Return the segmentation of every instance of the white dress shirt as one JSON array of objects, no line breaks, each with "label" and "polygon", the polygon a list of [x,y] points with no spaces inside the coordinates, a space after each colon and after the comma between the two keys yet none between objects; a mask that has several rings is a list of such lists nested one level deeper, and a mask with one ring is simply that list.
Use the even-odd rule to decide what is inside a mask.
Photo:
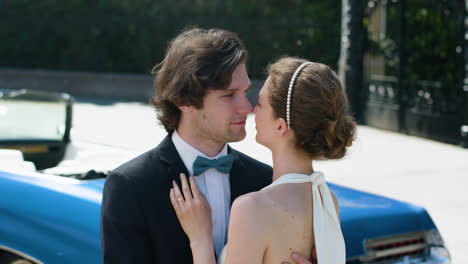
[{"label": "white dress shirt", "polygon": [[[227,241],[227,233],[230,211],[230,193],[229,174],[224,174],[213,168],[211,168],[194,178],[201,193],[203,193],[207,199],[211,208],[212,220],[213,226],[212,233],[216,254],[218,257]],[[193,164],[198,155],[210,159],[216,159],[221,157],[227,155],[227,143],[217,155],[213,157],[209,157],[193,147],[181,138],[175,130],[172,136],[172,140],[183,162],[191,176],[193,176]]]}]

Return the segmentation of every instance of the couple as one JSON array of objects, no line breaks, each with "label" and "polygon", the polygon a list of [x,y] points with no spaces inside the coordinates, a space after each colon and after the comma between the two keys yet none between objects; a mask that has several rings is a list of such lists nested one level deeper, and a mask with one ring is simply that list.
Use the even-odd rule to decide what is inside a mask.
[{"label": "couple", "polygon": [[301,264],[311,263],[306,258],[321,264],[345,264],[345,249],[339,223],[339,214],[336,199],[324,182],[323,174],[313,170],[312,160],[342,158],[353,139],[356,124],[347,112],[346,96],[334,72],[327,66],[295,58],[283,58],[268,67],[268,79],[260,92],[258,105],[254,109],[257,130],[256,141],[272,150],[273,169],[229,147],[226,143],[239,141],[245,138],[245,124],[247,117],[253,110],[246,96],[246,91],[250,85],[245,66],[247,53],[237,34],[224,30],[191,29],[183,32],[171,42],[162,63],[157,66],[156,96],[152,99],[160,121],[169,135],[155,148],[113,170],[105,183],[102,206],[101,226],[104,263],[216,263],[216,255],[220,263],[278,263],[293,262]]}]

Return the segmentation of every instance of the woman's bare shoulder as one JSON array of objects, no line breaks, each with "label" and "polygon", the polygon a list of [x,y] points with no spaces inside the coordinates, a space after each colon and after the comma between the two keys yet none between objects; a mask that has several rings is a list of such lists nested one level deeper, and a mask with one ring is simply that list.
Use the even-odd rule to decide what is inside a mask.
[{"label": "woman's bare shoulder", "polygon": [[257,214],[262,213],[258,211],[264,211],[266,205],[267,207],[268,203],[268,199],[266,195],[260,191],[256,191],[258,192],[253,192],[242,195],[235,199],[232,206],[231,211],[233,212],[238,211],[244,213],[248,213]]},{"label": "woman's bare shoulder", "polygon": [[272,208],[273,208],[271,200],[265,193],[261,191],[253,192],[238,197],[233,203],[231,210],[231,221],[237,222],[241,221],[247,224],[258,225],[257,227],[263,230],[268,228],[269,220],[273,214]]}]

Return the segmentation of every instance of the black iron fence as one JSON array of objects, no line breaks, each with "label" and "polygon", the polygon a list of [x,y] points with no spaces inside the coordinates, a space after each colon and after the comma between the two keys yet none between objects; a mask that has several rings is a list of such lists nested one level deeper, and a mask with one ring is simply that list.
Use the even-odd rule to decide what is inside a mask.
[{"label": "black iron fence", "polygon": [[[459,92],[451,86],[445,86],[442,82],[420,81],[407,82],[402,84],[405,89],[401,88],[397,77],[391,76],[382,76],[374,75],[365,81],[364,97],[367,98],[364,107],[365,110],[363,116],[366,123],[377,127],[425,137],[455,144],[461,143],[463,138],[460,132],[465,113],[463,108],[464,104],[463,98]],[[447,94],[447,91],[452,92]]]},{"label": "black iron fence", "polygon": [[367,34],[367,43],[362,47],[361,52],[349,55],[363,58],[363,72],[353,74],[362,74],[363,80],[360,86],[358,98],[353,107],[358,110],[361,122],[372,126],[457,144],[468,146],[468,115],[467,34],[466,5],[463,0],[439,1],[413,0],[380,1],[372,0],[365,5],[354,4],[354,8],[365,9],[362,26]]}]

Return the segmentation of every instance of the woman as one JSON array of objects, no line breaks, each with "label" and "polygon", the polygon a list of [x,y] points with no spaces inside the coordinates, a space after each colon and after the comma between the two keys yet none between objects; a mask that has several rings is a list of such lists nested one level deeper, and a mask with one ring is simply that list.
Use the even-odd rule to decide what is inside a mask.
[{"label": "woman", "polygon": [[[298,58],[286,57],[269,66],[267,79],[259,94],[259,101],[255,109],[255,119],[257,132],[256,141],[270,149],[273,157],[273,183],[260,191],[244,195],[235,200],[232,206],[228,234],[228,242],[222,255],[218,261],[226,263],[280,263],[294,251],[310,259],[315,254],[318,264],[345,264],[345,251],[344,242],[340,227],[337,200],[324,181],[323,174],[313,170],[313,160],[342,158],[355,137],[355,123],[348,113],[348,106],[345,93],[335,73],[326,65],[306,61]],[[199,191],[193,177],[187,178],[181,174],[182,192],[175,182],[170,194],[171,201],[182,227],[190,240],[194,264],[216,263],[212,242],[210,209],[206,200]]]}]

